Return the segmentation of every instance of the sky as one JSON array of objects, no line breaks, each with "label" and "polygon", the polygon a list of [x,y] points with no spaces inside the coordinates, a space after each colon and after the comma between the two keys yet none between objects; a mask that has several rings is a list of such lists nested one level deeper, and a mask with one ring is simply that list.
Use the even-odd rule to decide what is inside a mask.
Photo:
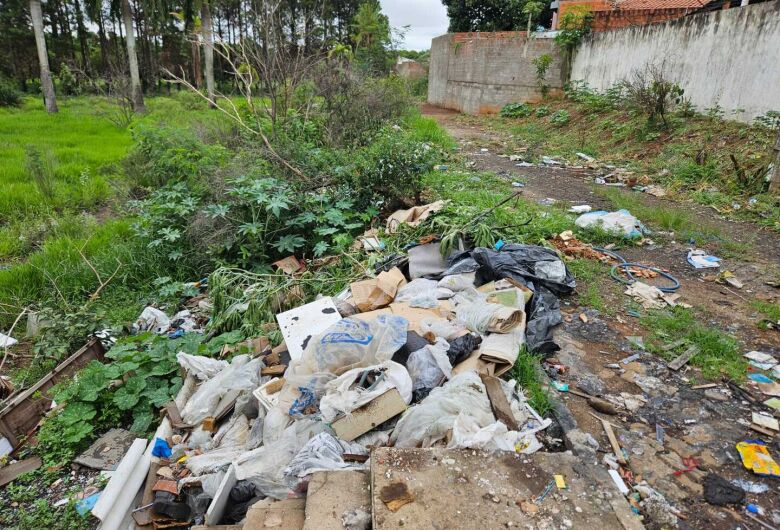
[{"label": "sky", "polygon": [[408,25],[406,35],[400,46],[402,49],[417,50],[426,50],[430,48],[432,39],[447,32],[448,20],[445,8],[440,0],[380,0],[383,13],[388,16],[391,26],[395,28],[401,28]]}]

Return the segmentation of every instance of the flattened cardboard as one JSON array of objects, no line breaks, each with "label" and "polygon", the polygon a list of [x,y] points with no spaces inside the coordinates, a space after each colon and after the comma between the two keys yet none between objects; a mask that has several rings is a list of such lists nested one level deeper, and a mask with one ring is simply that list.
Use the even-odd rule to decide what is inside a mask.
[{"label": "flattened cardboard", "polygon": [[406,284],[406,280],[402,272],[396,266],[389,271],[380,273],[376,278],[354,282],[350,286],[352,297],[352,303],[362,312],[370,311],[384,307],[390,304],[393,300],[399,288]]}]

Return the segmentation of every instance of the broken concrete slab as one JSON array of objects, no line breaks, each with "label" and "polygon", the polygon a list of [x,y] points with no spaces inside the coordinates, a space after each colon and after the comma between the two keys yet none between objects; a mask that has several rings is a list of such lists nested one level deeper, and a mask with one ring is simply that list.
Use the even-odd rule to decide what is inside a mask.
[{"label": "broken concrete slab", "polygon": [[[403,525],[415,528],[446,528],[450,530],[509,527],[548,528],[596,528],[609,529],[642,528],[637,518],[630,513],[628,505],[602,468],[582,462],[581,458],[568,453],[521,455],[509,452],[489,452],[437,448],[425,449],[405,449],[381,447],[373,450],[371,456],[371,487],[374,530],[395,529]],[[392,510],[381,498],[382,492],[396,484],[405,485],[408,491],[408,501]],[[562,475],[569,489],[555,490],[554,475]],[[534,513],[523,511],[521,504],[531,502],[539,509]]]},{"label": "broken concrete slab", "polygon": [[302,530],[305,522],[305,509],[306,499],[290,499],[279,501],[274,501],[270,499],[265,499],[252,505],[248,511],[244,525],[242,530],[265,530],[269,528],[277,530]]},{"label": "broken concrete slab", "polygon": [[85,451],[73,460],[76,464],[95,469],[109,471],[114,470],[136,438],[135,434],[124,429],[115,429],[110,430],[98,439]]},{"label": "broken concrete slab", "polygon": [[360,471],[326,471],[313,473],[309,482],[306,502],[304,530],[341,530],[345,528],[344,521],[351,512],[360,512],[371,513],[371,497],[369,487],[370,481],[367,473]]}]

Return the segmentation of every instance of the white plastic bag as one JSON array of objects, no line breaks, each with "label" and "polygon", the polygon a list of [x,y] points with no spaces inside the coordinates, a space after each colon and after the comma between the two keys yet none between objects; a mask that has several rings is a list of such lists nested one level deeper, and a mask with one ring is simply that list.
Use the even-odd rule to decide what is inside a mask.
[{"label": "white plastic bag", "polygon": [[[323,421],[328,423],[334,420],[341,413],[347,414],[368,403],[392,388],[396,388],[406,403],[410,403],[412,398],[412,380],[405,367],[392,361],[386,361],[381,364],[365,368],[357,368],[349,371],[326,385],[325,394],[320,401],[320,410]],[[354,384],[357,378],[367,370],[374,370],[383,372],[382,380],[375,384],[370,390],[362,388]]]},{"label": "white plastic bag", "polygon": [[200,380],[204,381],[214,376],[221,371],[229,366],[229,362],[222,360],[214,359],[204,356],[187,354],[186,352],[181,351],[176,354],[177,361],[187,372],[192,374]]},{"label": "white plastic bag", "polygon": [[575,222],[576,226],[583,228],[598,227],[606,231],[621,234],[625,237],[631,238],[640,237],[646,230],[639,220],[624,209],[615,212],[597,211],[586,213],[578,217]]},{"label": "white plastic bag", "polygon": [[436,343],[425,347],[410,354],[406,365],[413,384],[413,390],[439,387],[444,378],[448,379],[452,377],[452,367],[447,354],[450,345],[443,339],[437,338]]},{"label": "white plastic bag", "polygon": [[422,334],[432,333],[435,337],[450,341],[464,334],[466,330],[465,326],[460,321],[450,321],[445,319],[427,318],[423,318],[420,323],[420,329]]},{"label": "white plastic bag", "polygon": [[495,421],[484,386],[476,372],[468,371],[457,375],[441,387],[435,388],[422,402],[407,410],[398,422],[391,436],[391,441],[397,447],[429,447],[445,438],[448,431],[452,428],[456,418],[461,414],[469,416],[480,426],[487,426]]},{"label": "white plastic bag", "polygon": [[464,273],[445,276],[439,280],[438,285],[439,287],[448,289],[455,292],[462,291],[474,288],[474,283],[476,274],[474,271],[469,273]]},{"label": "white plastic bag", "polygon": [[186,461],[186,466],[196,476],[217,471],[228,467],[231,462],[245,452],[249,433],[249,422],[245,416],[237,416],[220,428],[213,438],[211,444],[212,448],[200,454],[190,456]]},{"label": "white plastic bag", "polygon": [[141,331],[152,331],[158,334],[162,334],[166,332],[170,326],[170,320],[164,312],[156,308],[149,306],[144,309],[133,326],[136,332]]},{"label": "white plastic bag", "polygon": [[181,413],[183,420],[189,424],[197,424],[207,417],[212,415],[224,395],[231,390],[250,390],[257,387],[260,377],[260,371],[263,365],[262,360],[258,359],[252,360],[249,355],[239,355],[233,359],[230,365],[208,380],[201,384],[187,403]]},{"label": "white plastic bag", "polygon": [[295,478],[301,478],[318,471],[326,471],[344,469],[365,469],[365,464],[344,461],[343,457],[344,453],[363,455],[369,454],[365,448],[356,443],[351,443],[340,440],[326,432],[322,432],[310,439],[306,444],[295,456],[283,472],[284,476],[288,478],[290,487],[293,488],[296,482]]},{"label": "white plastic bag", "polygon": [[371,366],[390,359],[394,353],[406,343],[408,322],[405,318],[395,315],[384,314],[368,322],[351,318],[343,319],[329,328],[323,333],[310,340],[300,360],[293,363],[294,369],[292,373],[300,375],[328,372],[339,375],[353,368]]}]

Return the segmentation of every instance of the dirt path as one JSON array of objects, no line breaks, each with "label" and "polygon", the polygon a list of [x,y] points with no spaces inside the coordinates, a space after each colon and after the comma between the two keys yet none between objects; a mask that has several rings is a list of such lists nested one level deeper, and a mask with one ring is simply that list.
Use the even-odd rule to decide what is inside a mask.
[{"label": "dirt path", "polygon": [[[771,479],[758,477],[742,467],[735,445],[742,440],[760,438],[770,443],[770,450],[780,462],[780,444],[772,437],[762,437],[749,428],[751,412],[768,408],[750,402],[724,381],[709,389],[691,389],[703,380],[698,370],[687,366],[675,373],[662,360],[633,345],[626,337],[647,335],[637,319],[626,315],[622,288],[605,275],[598,289],[611,309],[610,316],[580,305],[576,299],[562,301],[565,322],[556,335],[562,348],[551,362],[566,366],[566,372],[554,375],[574,388],[585,379],[603,385],[603,394],[638,401],[634,410],[609,418],[617,427],[618,440],[626,452],[635,481],[645,480],[682,513],[678,523],[681,528],[709,528],[759,527],[743,517],[738,509],[714,506],[706,502],[701,492],[704,478],[710,470],[730,480],[743,480],[768,486],[768,493],[747,493],[747,502],[758,503],[766,512],[765,522],[777,525],[780,521],[780,495]],[[628,261],[643,262],[669,271],[680,280],[682,300],[702,311],[711,327],[727,331],[739,338],[745,351],[757,350],[780,355],[780,332],[757,328],[758,315],[750,303],[756,299],[777,303],[779,290],[766,284],[780,279],[780,235],[750,223],[719,219],[713,210],[689,203],[678,203],[635,192],[645,206],[679,209],[738,243],[739,252],[724,257],[721,270],[732,271],[745,285],[739,290],[704,279],[713,272],[696,271],[686,261],[688,241],[675,241],[673,233],[652,235],[657,244],[621,250]],[[528,200],[537,201],[547,198],[609,210],[616,209],[600,194],[591,170],[569,168],[519,167],[505,157],[506,138],[475,126],[464,126],[454,112],[426,106],[422,112],[433,117],[457,139],[462,153],[475,170],[494,172],[506,178],[509,191],[513,181],[524,182],[524,195]],[[560,394],[577,424],[568,426],[568,441],[600,462],[613,452],[601,424],[581,397]],[[620,362],[633,354],[640,354],[634,362]],[[697,469],[679,472],[688,468],[694,457]],[[698,244],[715,252],[716,244]],[[598,444],[598,448],[589,446],[588,435]],[[754,396],[761,401],[767,398],[756,391]],[[653,528],[659,521],[645,521]],[[773,522],[771,512],[776,511],[777,520]],[[664,432],[657,436],[656,425]]]}]

